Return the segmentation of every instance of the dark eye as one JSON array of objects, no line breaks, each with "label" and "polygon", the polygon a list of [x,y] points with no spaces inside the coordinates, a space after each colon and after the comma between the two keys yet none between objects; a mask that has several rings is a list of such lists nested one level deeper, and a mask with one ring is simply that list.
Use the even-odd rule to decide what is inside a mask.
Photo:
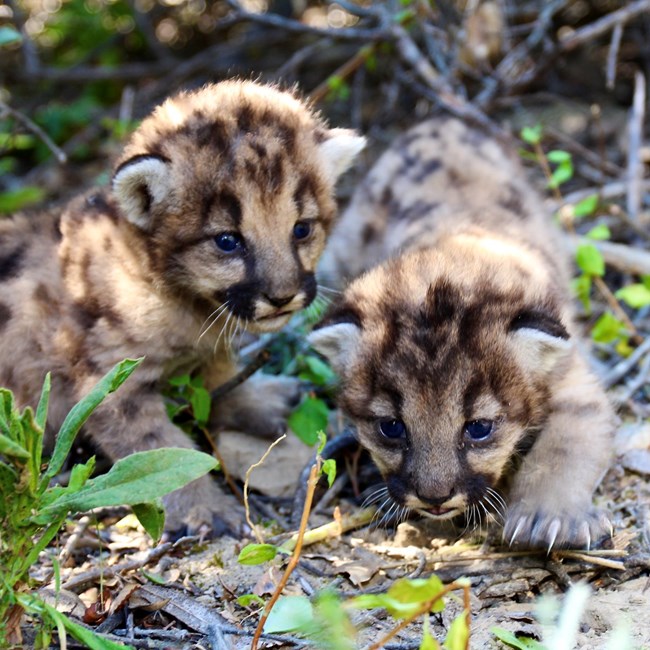
[{"label": "dark eye", "polygon": [[215,243],[220,250],[226,253],[231,253],[243,249],[244,245],[242,237],[235,233],[229,232],[219,234],[215,238]]},{"label": "dark eye", "polygon": [[295,239],[300,240],[307,238],[310,234],[312,229],[311,223],[304,221],[300,221],[295,224],[293,228],[293,232]]},{"label": "dark eye", "polygon": [[493,420],[481,419],[479,420],[469,421],[464,424],[464,433],[465,437],[473,441],[483,441],[490,437],[494,429],[494,424]]},{"label": "dark eye", "polygon": [[393,419],[389,420],[383,420],[379,422],[378,427],[381,434],[388,438],[395,439],[404,438],[406,434],[406,427],[403,421],[399,419]]}]

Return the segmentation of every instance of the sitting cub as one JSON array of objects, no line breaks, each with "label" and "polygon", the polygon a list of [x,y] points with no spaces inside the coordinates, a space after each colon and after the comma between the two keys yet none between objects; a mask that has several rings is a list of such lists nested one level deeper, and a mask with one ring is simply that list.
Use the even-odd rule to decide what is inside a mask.
[{"label": "sitting cub", "polygon": [[608,519],[592,506],[592,493],[610,462],[615,419],[605,394],[577,348],[567,261],[559,238],[540,198],[527,183],[516,157],[482,133],[452,119],[435,119],[417,126],[396,142],[373,168],[335,229],[323,265],[323,275],[337,280],[358,276],[310,339],[313,346],[327,356],[342,378],[340,405],[356,424],[361,443],[368,449],[385,478],[389,494],[397,504],[440,520],[464,513],[505,515],[504,535],[507,540],[533,546],[590,546],[611,529]]},{"label": "sitting cub", "polygon": [[[236,372],[228,347],[237,331],[268,332],[281,328],[295,312],[310,304],[317,292],[314,270],[335,217],[334,183],[365,143],[352,130],[328,129],[323,120],[290,93],[245,81],[228,81],[172,97],[154,111],[131,136],[115,168],[110,190],[93,191],[58,210],[0,220],[0,384],[13,390],[19,403],[35,405],[45,373],[51,369],[53,385],[49,436],[60,427],[64,414],[120,359],[146,356],[136,374],[95,412],[84,431],[110,459],[157,447],[190,447],[191,441],[168,420],[160,390],[171,376],[185,372],[201,372],[209,389],[227,380]],[[296,383],[269,378],[246,382],[214,406],[219,423],[261,434],[276,434],[296,392]],[[209,523],[218,507],[217,487],[206,477],[167,497],[167,528]]]}]

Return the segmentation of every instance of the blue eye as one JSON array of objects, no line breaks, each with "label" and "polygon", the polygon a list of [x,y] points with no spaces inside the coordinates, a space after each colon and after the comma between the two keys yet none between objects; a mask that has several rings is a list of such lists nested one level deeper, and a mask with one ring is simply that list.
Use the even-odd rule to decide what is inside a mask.
[{"label": "blue eye", "polygon": [[398,439],[406,437],[406,427],[403,421],[399,419],[392,419],[390,420],[384,420],[380,421],[378,427],[381,434],[386,437],[392,439]]},{"label": "blue eye", "polygon": [[493,420],[481,419],[479,420],[469,421],[464,424],[464,433],[467,438],[474,441],[483,441],[490,437],[494,429],[494,424]]},{"label": "blue eye", "polygon": [[310,234],[312,230],[312,224],[306,221],[299,221],[294,225],[293,230],[294,237],[299,240],[307,238]]},{"label": "blue eye", "polygon": [[225,232],[215,236],[215,243],[220,250],[226,253],[231,253],[243,249],[244,245],[242,237],[235,233],[229,232]]}]

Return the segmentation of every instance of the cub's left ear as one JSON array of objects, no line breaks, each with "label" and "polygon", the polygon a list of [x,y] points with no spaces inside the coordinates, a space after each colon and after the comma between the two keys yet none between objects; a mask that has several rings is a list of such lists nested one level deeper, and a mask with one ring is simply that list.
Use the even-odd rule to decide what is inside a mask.
[{"label": "cub's left ear", "polygon": [[143,230],[148,230],[151,224],[150,208],[153,204],[161,201],[168,195],[170,188],[170,182],[169,168],[170,160],[162,156],[147,154],[132,157],[119,165],[114,174],[112,181],[113,192],[118,204],[126,218],[132,223]]},{"label": "cub's left ear", "polygon": [[558,319],[543,312],[532,311],[518,315],[512,322],[509,335],[513,343],[515,353],[523,367],[536,374],[543,375],[549,374],[561,359],[565,358],[571,351],[573,347],[568,333],[564,326]]},{"label": "cub's left ear", "polygon": [[325,173],[331,182],[335,182],[341,174],[347,170],[361,150],[366,146],[366,139],[358,135],[355,131],[348,129],[335,128],[327,131],[326,138],[319,146],[320,151]]},{"label": "cub's left ear", "polygon": [[326,357],[335,371],[341,375],[350,362],[359,341],[361,331],[358,325],[348,322],[340,322],[330,325],[326,325],[318,329],[313,330],[307,337],[308,343],[316,350]]}]

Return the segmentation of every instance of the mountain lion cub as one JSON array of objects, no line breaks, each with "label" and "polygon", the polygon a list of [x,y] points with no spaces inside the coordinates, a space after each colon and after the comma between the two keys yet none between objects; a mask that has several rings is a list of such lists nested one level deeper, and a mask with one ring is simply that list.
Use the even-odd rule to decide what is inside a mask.
[{"label": "mountain lion cub", "polygon": [[[145,119],[129,140],[115,168],[110,189],[93,191],[58,210],[0,220],[0,385],[13,389],[20,404],[35,404],[45,373],[51,369],[53,383],[49,438],[59,427],[65,414],[119,359],[146,356],[136,374],[101,406],[86,424],[85,433],[112,460],[150,448],[191,446],[191,441],[168,420],[160,390],[173,374],[201,372],[209,389],[227,380],[237,371],[228,348],[237,331],[269,332],[280,329],[296,311],[308,305],[316,295],[314,269],[335,218],[334,183],[365,143],[352,131],[328,128],[325,122],[289,92],[251,82],[228,81],[170,98]],[[215,405],[216,423],[267,436],[277,433],[297,392],[296,382],[261,377],[244,383]],[[219,492],[207,476],[166,498],[168,529],[209,523],[219,508]]]},{"label": "mountain lion cub", "polygon": [[615,418],[605,395],[577,347],[567,263],[560,240],[538,194],[528,184],[515,156],[489,137],[453,119],[434,119],[412,129],[382,156],[356,194],[334,232],[323,265],[323,275],[334,281],[357,277],[310,339],[315,348],[328,357],[341,377],[340,405],[356,424],[360,441],[370,452],[386,480],[388,492],[397,505],[441,520],[465,512],[472,518],[481,512],[505,515],[504,536],[510,542],[542,547],[589,546],[611,530],[607,517],[592,506],[592,494],[610,461]]}]

